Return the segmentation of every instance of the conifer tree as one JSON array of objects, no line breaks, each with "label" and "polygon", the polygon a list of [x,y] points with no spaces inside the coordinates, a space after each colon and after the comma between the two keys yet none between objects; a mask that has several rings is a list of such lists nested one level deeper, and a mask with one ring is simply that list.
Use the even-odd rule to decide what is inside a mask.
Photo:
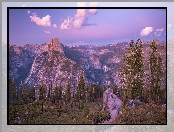
[{"label": "conifer tree", "polygon": [[76,89],[76,92],[75,97],[76,101],[83,100],[84,99],[85,91],[85,82],[83,76],[80,76],[80,79],[78,85]]},{"label": "conifer tree", "polygon": [[121,89],[120,90],[121,95],[122,97],[123,103],[127,102],[125,101],[132,98],[131,93],[132,95],[133,79],[134,66],[135,56],[134,58],[135,51],[134,53],[135,49],[133,40],[131,40],[130,46],[127,51],[123,56],[123,60],[124,59],[122,64],[120,68],[119,69],[118,78],[119,76],[119,84]]},{"label": "conifer tree", "polygon": [[163,72],[162,60],[158,52],[157,51],[157,46],[155,42],[153,40],[152,43],[150,47],[151,47],[150,62],[150,86],[151,98],[154,102],[159,103],[159,100],[163,98],[165,96],[163,95],[162,94],[164,90],[162,86],[162,82],[163,76],[164,75]]},{"label": "conifer tree", "polygon": [[56,103],[58,100],[59,104],[62,99],[62,88],[57,86],[56,86],[54,91],[55,93],[54,92],[54,96]]},{"label": "conifer tree", "polygon": [[39,91],[40,95],[39,96],[40,100],[44,99],[45,98],[46,90],[46,85],[42,83],[41,87],[40,85],[39,87]]},{"label": "conifer tree", "polygon": [[119,84],[121,89],[120,92],[121,95],[124,103],[127,101],[125,100],[134,99],[137,97],[141,96],[143,86],[144,78],[144,65],[143,60],[142,47],[142,43],[140,39],[138,39],[135,46],[133,40],[131,40],[130,46],[127,51],[123,56],[123,63],[119,69],[119,73],[118,76],[120,81]]},{"label": "conifer tree", "polygon": [[134,79],[133,84],[134,86],[132,88],[132,97],[133,99],[139,96],[142,97],[142,93],[144,82],[144,68],[143,55],[142,50],[143,46],[142,48],[142,43],[140,39],[138,39],[135,46],[135,55],[134,70]]},{"label": "conifer tree", "polygon": [[67,103],[70,103],[71,99],[71,92],[70,87],[71,87],[70,83],[68,83],[67,88],[65,94],[65,99]]},{"label": "conifer tree", "polygon": [[11,71],[10,73],[11,69],[10,67],[9,70],[9,87],[11,88],[12,94],[12,98],[13,100],[17,98],[18,94],[17,93],[17,87],[16,87],[14,79],[11,77]]},{"label": "conifer tree", "polygon": [[18,97],[17,92],[17,87],[16,87],[14,79],[12,79],[10,83],[10,85],[12,92],[12,96],[13,100],[17,99],[17,95]]},{"label": "conifer tree", "polygon": [[22,94],[21,92],[22,96],[22,100],[24,100],[25,101],[27,97],[27,93],[28,95],[26,85],[23,85],[22,90]]},{"label": "conifer tree", "polygon": [[91,98],[90,94],[90,90],[88,86],[86,84],[85,89],[85,98],[86,102],[85,100],[86,103],[90,102],[90,96]]}]

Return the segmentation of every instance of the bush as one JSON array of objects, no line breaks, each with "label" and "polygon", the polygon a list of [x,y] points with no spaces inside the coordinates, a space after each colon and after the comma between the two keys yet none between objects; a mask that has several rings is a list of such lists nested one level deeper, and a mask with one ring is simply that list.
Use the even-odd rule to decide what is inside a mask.
[{"label": "bush", "polygon": [[112,123],[115,124],[165,124],[167,123],[166,116],[166,109],[161,107],[162,106],[157,105],[153,103],[147,103],[149,104],[144,104],[139,106],[135,108],[130,108],[127,106],[125,106],[121,109],[122,113],[123,114],[118,115],[118,116],[114,122]]},{"label": "bush", "polygon": [[110,113],[107,111],[94,111],[90,113],[88,117],[89,121],[90,120],[95,124],[99,123],[103,123],[105,121],[110,119]]}]

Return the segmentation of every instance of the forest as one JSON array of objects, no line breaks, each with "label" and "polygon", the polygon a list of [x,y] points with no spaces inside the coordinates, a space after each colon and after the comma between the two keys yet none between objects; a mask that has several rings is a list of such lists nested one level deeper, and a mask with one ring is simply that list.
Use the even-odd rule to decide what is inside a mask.
[{"label": "forest", "polygon": [[[107,110],[102,110],[103,104],[103,94],[107,88],[113,89],[113,93],[119,97],[123,103],[121,110],[120,108],[121,113],[117,116],[115,120],[112,124],[167,124],[167,120],[166,105],[167,102],[166,97],[167,91],[166,84],[162,82],[165,78],[164,74],[165,72],[164,67],[162,63],[162,59],[158,51],[156,43],[153,40],[151,43],[150,50],[148,55],[149,61],[147,62],[144,61],[142,48],[143,48],[142,40],[138,39],[137,42],[131,41],[128,49],[123,56],[123,61],[119,69],[118,74],[118,83],[107,85],[109,86],[101,86],[98,84],[86,84],[83,76],[81,76],[77,86],[75,92],[71,92],[71,82],[70,80],[66,87],[66,91],[63,91],[61,86],[49,87],[48,94],[47,91],[46,84],[43,84],[37,87],[31,86],[29,87],[24,84],[20,86],[18,91],[13,78],[12,79],[9,68],[9,87],[11,90],[12,101],[8,101],[8,124],[103,124],[103,122],[110,119],[110,114]],[[132,99],[135,100],[135,99],[140,100],[141,104],[136,104],[136,108],[129,108],[128,101]],[[149,66],[145,68],[145,64]]]}]

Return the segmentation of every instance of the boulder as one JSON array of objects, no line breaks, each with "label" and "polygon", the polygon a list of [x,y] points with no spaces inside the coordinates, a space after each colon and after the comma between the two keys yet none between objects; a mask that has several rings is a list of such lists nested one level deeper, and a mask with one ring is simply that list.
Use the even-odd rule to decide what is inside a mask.
[{"label": "boulder", "polygon": [[110,113],[111,119],[109,121],[105,121],[104,124],[108,124],[114,121],[118,114],[119,114],[119,110],[122,106],[122,102],[114,93],[113,95],[113,90],[109,88],[109,89],[106,90],[103,95],[103,106],[102,110],[106,110]]}]

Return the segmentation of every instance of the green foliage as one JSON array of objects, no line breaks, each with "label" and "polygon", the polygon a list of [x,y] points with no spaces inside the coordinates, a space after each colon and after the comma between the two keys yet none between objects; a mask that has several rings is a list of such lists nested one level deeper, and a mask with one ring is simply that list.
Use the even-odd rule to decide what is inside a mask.
[{"label": "green foliage", "polygon": [[167,123],[166,112],[166,108],[162,108],[161,106],[154,104],[156,103],[150,102],[152,103],[144,104],[143,104],[135,108],[130,108],[127,106],[125,106],[119,110],[123,113],[119,115],[118,116],[114,122],[112,123],[115,124],[165,124]]},{"label": "green foliage", "polygon": [[47,85],[43,84],[39,86],[39,98],[40,100],[45,98],[46,94],[46,86]]},{"label": "green foliage", "polygon": [[152,41],[152,45],[149,47],[151,47],[150,62],[150,84],[151,92],[150,90],[151,94],[151,99],[157,103],[160,103],[160,100],[164,100],[164,95],[162,94],[164,90],[163,86],[162,85],[162,80],[164,76],[163,65],[162,66],[162,61],[161,57],[157,51],[157,46],[154,41]]},{"label": "green foliage", "polygon": [[12,79],[11,74],[10,70],[11,72],[11,68],[9,68],[9,88],[10,86],[12,93],[12,97],[14,101],[16,99],[18,95],[16,94],[18,94],[17,91],[17,87],[16,87],[14,79]]},{"label": "green foliage", "polygon": [[80,76],[80,81],[79,79],[78,85],[76,89],[75,100],[78,101],[80,100],[84,100],[85,92],[85,82],[83,76]]},{"label": "green foliage", "polygon": [[65,93],[65,101],[68,103],[70,103],[71,99],[71,89],[70,91],[71,86],[69,82]]},{"label": "green foliage", "polygon": [[123,63],[119,69],[119,76],[121,88],[120,93],[122,97],[123,102],[125,103],[125,101],[132,98],[134,99],[138,97],[139,96],[141,96],[143,87],[144,77],[144,65],[143,60],[142,47],[142,43],[140,39],[138,39],[135,46],[133,40],[131,41],[130,46],[127,51],[124,55],[123,57],[124,59]]},{"label": "green foliage", "polygon": [[62,99],[62,88],[57,86],[55,87],[55,91],[54,95],[55,101],[63,100]]},{"label": "green foliage", "polygon": [[91,111],[93,112],[89,113],[88,119],[92,121],[94,124],[103,123],[105,121],[110,119],[110,113],[106,111]]}]

